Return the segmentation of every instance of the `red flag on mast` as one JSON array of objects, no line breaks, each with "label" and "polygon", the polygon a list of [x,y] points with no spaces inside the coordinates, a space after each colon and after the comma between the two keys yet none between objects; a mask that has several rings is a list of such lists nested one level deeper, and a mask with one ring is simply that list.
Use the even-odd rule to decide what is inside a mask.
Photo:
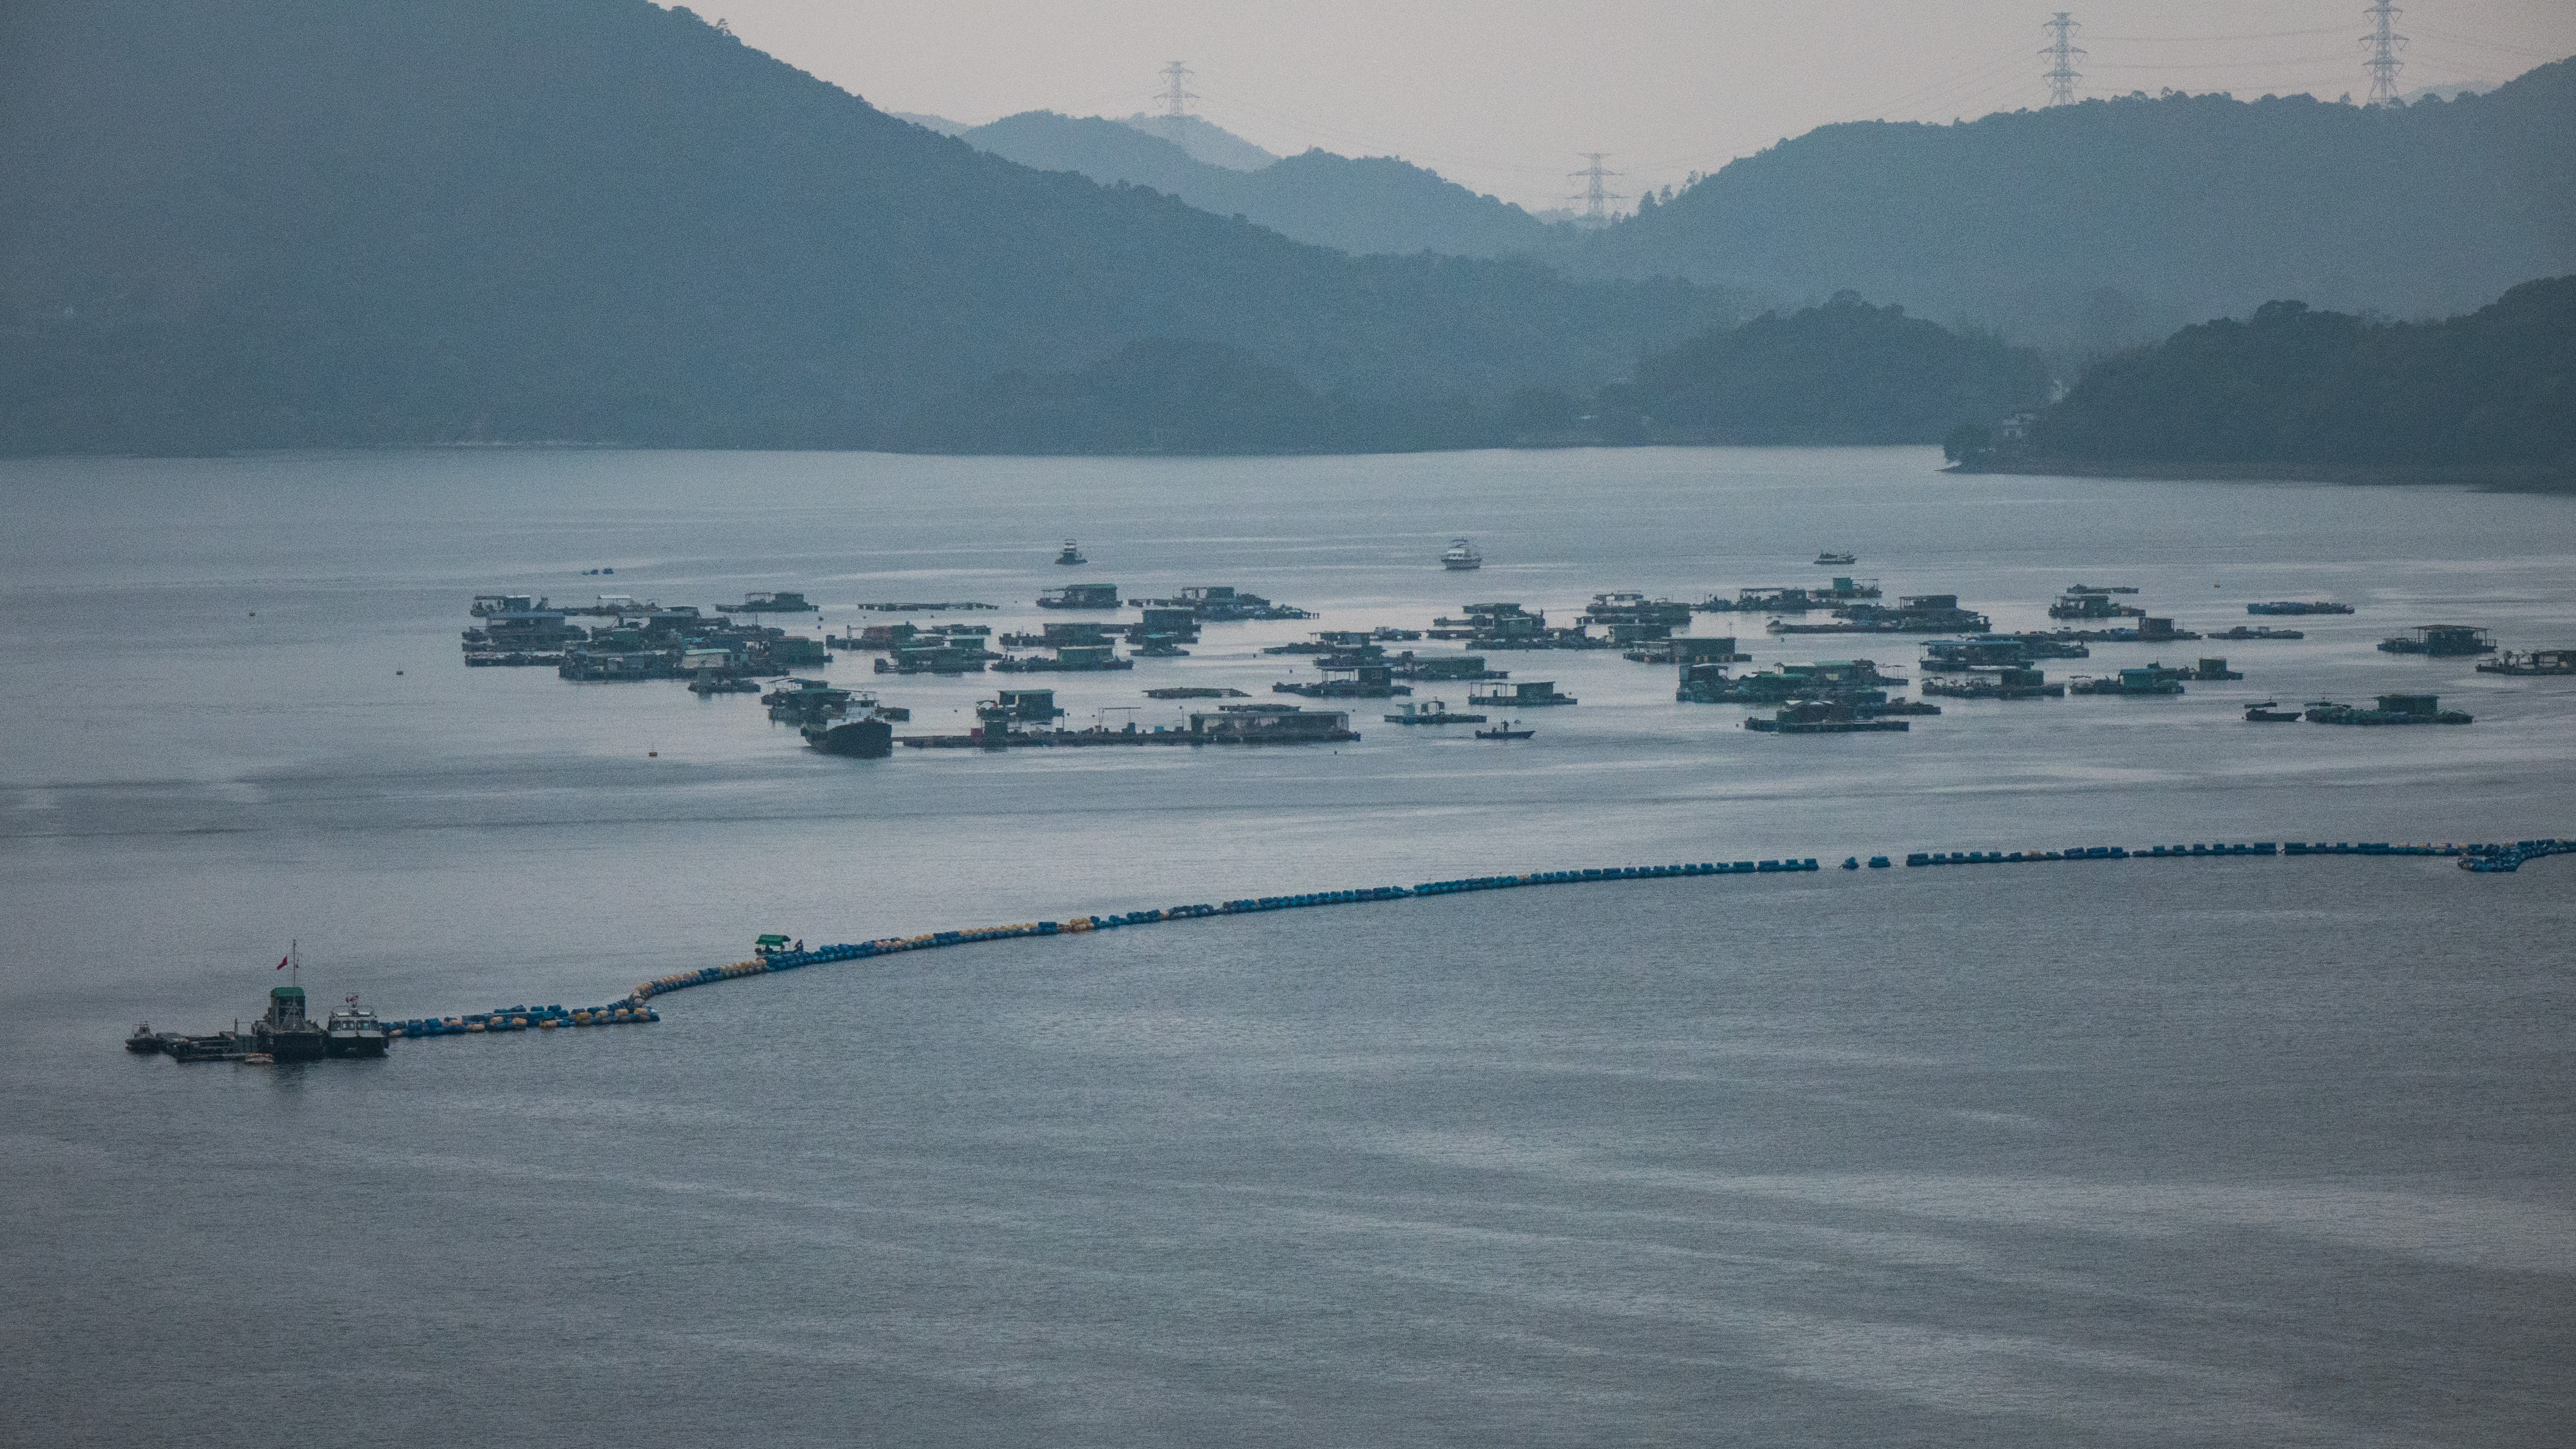
[{"label": "red flag on mast", "polygon": [[275,969],[284,969],[288,966],[290,958],[285,958],[283,956]]}]

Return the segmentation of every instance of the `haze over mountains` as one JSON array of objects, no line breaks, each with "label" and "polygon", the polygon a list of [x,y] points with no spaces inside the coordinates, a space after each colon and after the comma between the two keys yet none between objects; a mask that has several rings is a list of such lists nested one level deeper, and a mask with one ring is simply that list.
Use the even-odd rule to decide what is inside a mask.
[{"label": "haze over mountains", "polygon": [[1585,276],[1675,275],[1772,296],[1805,297],[1847,287],[1933,317],[1966,319],[2075,354],[2157,338],[2179,326],[2281,299],[2402,316],[2464,313],[2522,281],[2576,270],[2576,62],[2560,61],[2482,95],[2376,110],[2294,96],[2242,102],[2215,95],[2099,100],[1945,126],[1865,122],[1825,127],[1726,166],[1666,204],[1583,241],[1569,260]]},{"label": "haze over mountains", "polygon": [[[1204,211],[1244,217],[1293,238],[1358,254],[1431,252],[1486,257],[1543,251],[1572,229],[1543,222],[1516,206],[1474,192],[1393,157],[1347,158],[1317,148],[1249,170],[1210,163],[1137,123],[1032,111],[957,133],[973,145],[1036,169],[1074,171],[1104,183],[1128,182],[1162,191]],[[1199,130],[1226,134],[1192,117]]]},{"label": "haze over mountains", "polygon": [[1277,155],[1198,116],[1188,115],[1178,118],[1137,113],[1123,119],[1122,124],[1175,143],[1192,158],[1205,164],[1240,171],[1257,171],[1281,159]]},{"label": "haze over mountains", "polygon": [[1220,215],[1239,213],[1291,236],[1349,250],[1538,256],[1588,277],[1682,277],[1778,303],[1815,302],[1844,289],[2047,345],[2070,361],[2283,298],[2407,317],[2467,312],[2521,281],[2576,269],[2576,62],[2558,62],[2482,94],[2418,94],[2407,107],[2372,109],[2298,96],[2242,102],[2220,95],[2111,98],[1945,126],[1867,122],[1824,127],[1723,167],[1680,194],[1598,233],[1548,223],[1402,162],[1309,152],[1248,173],[1195,162],[1142,125],[1030,112],[958,134],[1023,164],[1153,187]]},{"label": "haze over mountains", "polygon": [[[1397,160],[1308,153],[1241,168],[1207,162],[1228,137],[1201,123],[1192,153],[1136,123],[1030,112],[947,138],[752,50],[694,14],[634,0],[25,0],[0,14],[0,448],[20,451],[564,440],[712,446],[1234,448],[1459,446],[1526,435],[1919,440],[1942,419],[2032,397],[2037,363],[2004,343],[2049,346],[2065,379],[2075,359],[2279,298],[2401,315],[2469,311],[2525,279],[2576,271],[2576,62],[2546,66],[2487,95],[2376,111],[2310,101],[2140,96],[1946,126],[1837,125],[1779,144],[1604,232],[1554,226]],[[1822,303],[1792,328],[1729,333],[1754,305]],[[1790,400],[1761,380],[1777,358],[1829,396]],[[1923,316],[2000,328],[2001,338],[1924,332]]]},{"label": "haze over mountains", "polygon": [[1582,285],[1535,266],[1444,258],[1355,259],[1141,190],[1030,170],[900,121],[740,43],[694,15],[633,0],[31,0],[10,10],[0,85],[0,438],[12,448],[168,448],[523,439],[863,447],[925,397],[1007,369],[1079,367],[1145,338],[1190,338],[1240,349],[1320,390],[1409,402],[1607,381],[1638,353],[1736,315],[1727,297],[1673,283]]}]

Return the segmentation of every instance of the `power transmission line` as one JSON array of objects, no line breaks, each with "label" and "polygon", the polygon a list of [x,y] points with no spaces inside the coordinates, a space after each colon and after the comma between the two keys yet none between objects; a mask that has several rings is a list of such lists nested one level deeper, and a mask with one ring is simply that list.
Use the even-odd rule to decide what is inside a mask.
[{"label": "power transmission line", "polygon": [[2343,33],[2340,26],[2280,31],[2221,35],[2152,37],[2140,36],[2097,36],[2093,38],[2112,42],[2152,44],[2194,44],[2297,37]]},{"label": "power transmission line", "polygon": [[1581,220],[1593,224],[1606,224],[1610,219],[1608,202],[1626,198],[1622,195],[1608,192],[1605,187],[1606,180],[1626,174],[1622,172],[1606,170],[1602,164],[1607,153],[1579,153],[1589,162],[1586,168],[1569,174],[1570,178],[1586,182],[1585,191],[1567,199],[1584,202]]},{"label": "power transmission line", "polygon": [[1165,104],[1163,123],[1169,137],[1175,144],[1180,144],[1187,129],[1186,124],[1189,119],[1188,102],[1199,98],[1186,89],[1186,81],[1193,73],[1183,61],[1174,60],[1159,72],[1167,81],[1167,87],[1156,97]]},{"label": "power transmission line", "polygon": [[2366,105],[2398,104],[2397,76],[2404,64],[2397,54],[2409,44],[2407,38],[2394,32],[2394,22],[2402,12],[2389,0],[2376,0],[2365,12],[2373,21],[2374,31],[2360,40],[2360,44],[2370,54],[2365,66],[2372,78]]},{"label": "power transmission line", "polygon": [[2075,84],[2082,77],[2073,67],[2073,59],[2087,53],[2072,44],[2073,33],[2080,28],[2071,18],[2071,12],[2055,12],[2051,21],[2044,23],[2042,28],[2052,33],[2052,43],[2039,53],[2051,63],[2044,76],[2049,86],[2049,106],[2066,105],[2073,103]]}]

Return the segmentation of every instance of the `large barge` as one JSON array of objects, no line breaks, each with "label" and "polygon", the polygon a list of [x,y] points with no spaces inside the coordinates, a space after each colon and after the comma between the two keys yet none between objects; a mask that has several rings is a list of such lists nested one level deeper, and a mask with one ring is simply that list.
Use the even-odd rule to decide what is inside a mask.
[{"label": "large barge", "polygon": [[1990,675],[1981,673],[1960,679],[1926,679],[1918,687],[1922,695],[1975,700],[2014,700],[2066,697],[2066,684],[2047,682],[2043,671],[2033,668],[2014,666],[1997,669]]},{"label": "large barge", "polygon": [[1791,623],[1775,619],[1766,624],[1767,633],[1777,634],[1866,633],[1939,633],[1985,634],[1991,631],[1991,622],[1985,615],[1960,607],[1955,594],[1902,596],[1894,606],[1854,603],[1834,606],[1835,622],[1817,624]]},{"label": "large barge", "polygon": [[2305,717],[2311,723],[2359,726],[2466,725],[2473,723],[2473,716],[2462,711],[2440,709],[2437,695],[2387,694],[2378,696],[2375,708],[2320,701],[2306,710]]},{"label": "large barge", "polygon": [[1357,742],[1362,736],[1351,729],[1348,712],[1272,704],[1221,705],[1212,711],[1190,713],[1187,728],[1125,726],[1114,730],[1101,726],[1077,730],[1055,728],[1041,720],[1024,717],[998,701],[988,701],[978,707],[979,726],[968,734],[907,736],[896,741],[907,748],[986,749],[1301,744]]},{"label": "large barge", "polygon": [[1758,732],[1786,734],[1810,734],[1876,732],[1908,732],[1911,724],[1904,719],[1883,719],[1863,712],[1851,704],[1835,701],[1793,701],[1778,709],[1771,719],[1747,718],[1745,729]]}]

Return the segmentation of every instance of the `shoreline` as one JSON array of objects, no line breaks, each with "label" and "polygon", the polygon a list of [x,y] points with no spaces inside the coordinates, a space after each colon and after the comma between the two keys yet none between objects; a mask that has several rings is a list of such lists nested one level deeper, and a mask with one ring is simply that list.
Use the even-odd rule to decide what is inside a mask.
[{"label": "shoreline", "polygon": [[2034,457],[1952,465],[1940,470],[1947,473],[2052,476],[2169,481],[2264,482],[2321,482],[2368,486],[2445,484],[2470,486],[2481,491],[2544,494],[2576,494],[2576,472],[2524,465],[2355,465],[2304,463],[2234,463],[2167,460],[2102,460]]}]

